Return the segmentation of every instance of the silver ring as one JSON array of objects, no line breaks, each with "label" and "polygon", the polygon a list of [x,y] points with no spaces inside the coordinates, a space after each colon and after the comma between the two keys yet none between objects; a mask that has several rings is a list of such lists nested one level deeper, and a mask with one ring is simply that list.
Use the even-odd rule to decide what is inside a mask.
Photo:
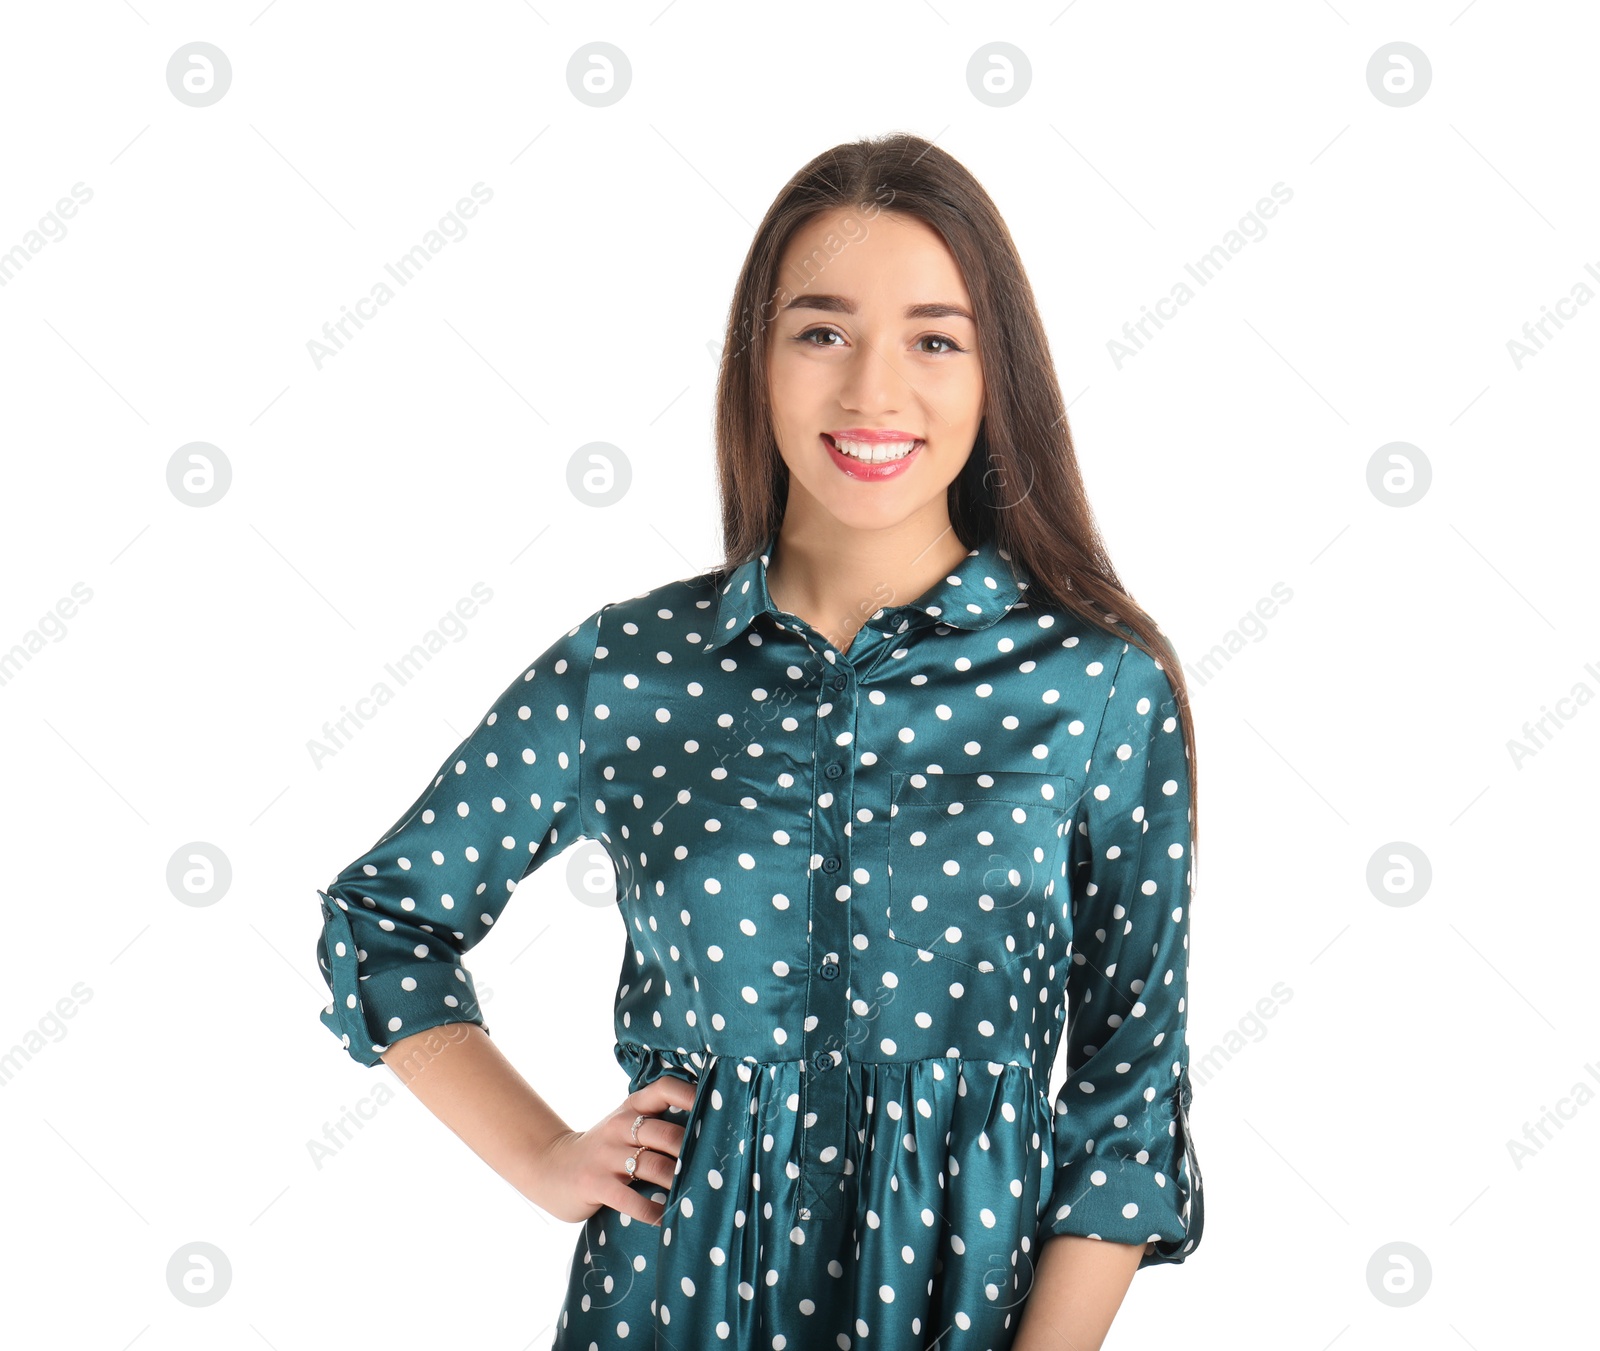
[{"label": "silver ring", "polygon": [[632,1139],[636,1144],[640,1143],[638,1133],[639,1127],[646,1118],[646,1114],[639,1114],[635,1118],[632,1124],[631,1131]]},{"label": "silver ring", "polygon": [[644,1150],[647,1146],[641,1144],[638,1149],[625,1160],[624,1167],[628,1174],[633,1175],[636,1171],[638,1154]]}]

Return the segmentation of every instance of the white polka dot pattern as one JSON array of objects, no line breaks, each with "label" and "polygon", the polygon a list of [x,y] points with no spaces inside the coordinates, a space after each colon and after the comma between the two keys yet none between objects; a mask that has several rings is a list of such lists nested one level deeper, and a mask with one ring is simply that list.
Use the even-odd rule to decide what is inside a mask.
[{"label": "white polka dot pattern", "polygon": [[[626,959],[614,1006],[617,1057],[633,1089],[670,1072],[697,1089],[671,1188],[629,1183],[667,1206],[659,1228],[602,1207],[581,1226],[556,1348],[649,1344],[779,1348],[882,1346],[1010,1347],[1044,1239],[1066,1233],[1155,1247],[1139,1264],[1183,1261],[1200,1240],[1204,1199],[1190,1131],[1186,995],[1191,848],[1186,763],[1171,684],[1143,650],[1077,617],[1028,605],[1026,573],[989,541],[914,602],[878,609],[843,653],[766,592],[767,548],[724,579],[703,573],[603,606],[550,645],[501,695],[390,831],[323,890],[319,966],[333,996],[321,1019],[364,1066],[394,1041],[445,1023],[483,1021],[463,954],[486,936],[522,878],[582,837],[605,849],[615,868]],[[1068,1077],[1053,1101],[1048,1086],[1063,1034]]]}]

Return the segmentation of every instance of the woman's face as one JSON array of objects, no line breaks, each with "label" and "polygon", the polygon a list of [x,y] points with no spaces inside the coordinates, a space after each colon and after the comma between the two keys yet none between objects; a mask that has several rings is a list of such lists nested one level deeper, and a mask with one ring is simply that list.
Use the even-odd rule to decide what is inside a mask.
[{"label": "woman's face", "polygon": [[830,515],[842,526],[879,530],[927,513],[940,530],[949,523],[946,490],[970,455],[983,417],[984,385],[971,302],[956,262],[940,236],[917,218],[881,212],[868,221],[855,211],[827,212],[799,231],[786,248],[777,279],[779,309],[771,326],[767,363],[777,447],[790,472],[788,510]]}]

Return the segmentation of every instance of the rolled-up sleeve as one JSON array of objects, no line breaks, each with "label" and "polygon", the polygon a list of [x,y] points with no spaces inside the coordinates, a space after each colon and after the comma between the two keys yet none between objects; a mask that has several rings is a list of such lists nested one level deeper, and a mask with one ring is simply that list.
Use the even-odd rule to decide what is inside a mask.
[{"label": "rolled-up sleeve", "polygon": [[1201,1179],[1187,1120],[1191,1093],[1187,1040],[1187,974],[1192,828],[1186,754],[1177,699],[1165,671],[1143,650],[1128,643],[1118,663],[1077,806],[1069,869],[1073,886],[1072,957],[1066,974],[1067,1076],[1054,1101],[1054,1186],[1044,1221],[1049,1235],[1075,1234],[1130,1244],[1156,1243],[1138,1265],[1182,1262],[1199,1243],[1203,1221]]},{"label": "rolled-up sleeve", "polygon": [[520,880],[583,835],[582,750],[590,677],[606,607],[555,640],[504,690],[472,732],[452,751],[408,810],[373,847],[347,865],[320,894],[323,925],[317,944],[318,967],[332,995],[320,1018],[355,1060],[368,1067],[382,1064],[379,1052],[403,1037],[454,1021],[484,1024],[471,975],[461,957],[487,935]]}]

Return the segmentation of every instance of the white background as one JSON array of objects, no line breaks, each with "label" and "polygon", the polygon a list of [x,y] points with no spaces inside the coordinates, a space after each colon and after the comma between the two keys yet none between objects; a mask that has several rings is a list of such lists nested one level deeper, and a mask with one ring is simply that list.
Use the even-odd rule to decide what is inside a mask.
[{"label": "white background", "polygon": [[[1580,3],[907,3],[776,9],[736,4],[210,5],[136,2],[5,7],[0,251],[25,248],[0,290],[5,508],[0,654],[82,583],[93,596],[0,686],[6,772],[0,1053],[48,1030],[1,1074],[8,1328],[45,1328],[56,1347],[548,1346],[578,1232],[520,1198],[381,1069],[359,1068],[320,1025],[316,891],[395,820],[506,683],[551,639],[601,604],[710,567],[720,557],[709,416],[726,305],[756,222],[792,172],[834,143],[900,129],[931,137],[975,172],[1009,221],[1045,316],[1087,485],[1123,580],[1193,664],[1280,583],[1293,597],[1209,680],[1191,680],[1199,730],[1201,844],[1191,963],[1192,1126],[1207,1188],[1207,1233],[1192,1259],[1138,1274],[1106,1346],[1512,1347],[1555,1336],[1588,1291],[1594,1178],[1600,1069],[1595,990],[1594,764],[1600,709],[1587,702],[1520,767],[1507,743],[1577,685],[1600,691],[1594,576],[1596,303],[1581,307],[1520,370],[1506,344],[1600,267],[1593,147],[1600,26]],[[532,877],[472,959],[496,1041],[574,1127],[588,1126],[624,1094],[609,1016],[624,941],[616,914],[575,900],[564,859]],[[480,180],[494,197],[428,268],[318,370],[307,346]],[[307,745],[478,582],[493,590],[466,633],[320,766]],[[1106,345],[1281,182],[1294,193],[1267,229],[1120,369]],[[169,92],[168,58],[193,40],[221,47],[233,67],[226,96],[197,109]],[[1426,96],[1396,109],[1368,89],[1368,58],[1392,40],[1420,46],[1433,67]],[[594,109],[569,92],[568,58],[594,40],[619,46],[633,68],[625,97]],[[1389,506],[1367,486],[1373,452],[1399,439],[1427,456],[1432,486],[1414,506]],[[214,506],[187,506],[167,486],[168,461],[193,440],[225,453],[232,486]],[[594,440],[617,446],[633,477],[622,501],[595,509],[568,489],[573,452]],[[1428,857],[1433,883],[1413,905],[1381,904],[1366,883],[1369,859],[1396,840]],[[968,88],[969,59],[993,41],[1020,47],[1031,67],[1025,97],[996,109]],[[233,880],[215,905],[183,904],[166,883],[173,855],[201,841],[228,858]],[[198,1242],[226,1254],[228,1293],[204,1309],[173,1296],[167,1268]],[[1416,1245],[1432,1268],[1422,1299],[1393,1308],[1370,1285],[1395,1243]],[[393,1096],[330,1158],[309,1144],[387,1085]],[[58,239],[30,252],[30,234],[77,182],[93,191]],[[1572,1118],[1518,1165],[1507,1144],[1558,1106]]]}]

